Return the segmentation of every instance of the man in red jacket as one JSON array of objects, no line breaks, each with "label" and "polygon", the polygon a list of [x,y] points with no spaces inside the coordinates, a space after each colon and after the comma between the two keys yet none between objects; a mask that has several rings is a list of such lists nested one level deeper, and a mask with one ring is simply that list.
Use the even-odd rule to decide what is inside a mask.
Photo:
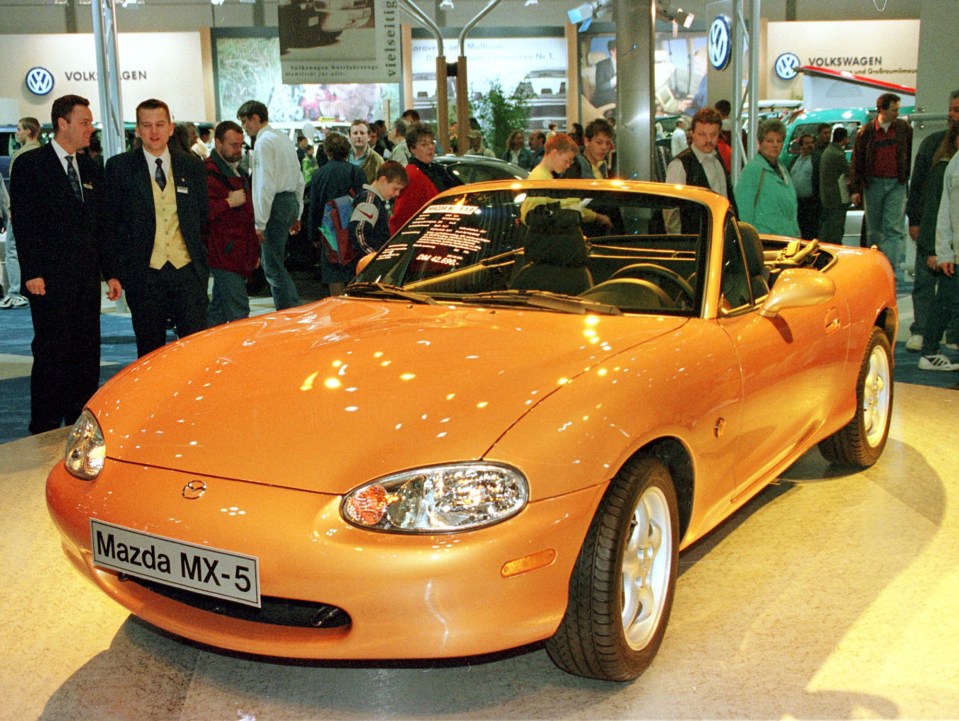
[{"label": "man in red jacket", "polygon": [[875,120],[862,124],[856,136],[851,161],[849,186],[852,204],[863,206],[868,246],[876,245],[889,259],[894,271],[898,274],[900,256],[904,250],[906,197],[912,157],[912,127],[899,118],[900,97],[892,93],[883,93],[877,100],[878,115]]},{"label": "man in red jacket", "polygon": [[234,121],[223,121],[216,127],[214,135],[214,150],[204,163],[207,174],[209,221],[203,236],[209,255],[209,265],[213,280],[212,300],[208,310],[208,319],[211,326],[247,317],[251,311],[245,283],[259,263],[260,250],[255,228],[254,211],[248,176],[237,166],[243,151],[243,129]]}]

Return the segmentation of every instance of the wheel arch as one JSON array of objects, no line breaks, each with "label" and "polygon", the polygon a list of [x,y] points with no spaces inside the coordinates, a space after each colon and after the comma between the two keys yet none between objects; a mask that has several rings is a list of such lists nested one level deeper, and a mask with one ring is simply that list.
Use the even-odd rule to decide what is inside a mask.
[{"label": "wheel arch", "polygon": [[895,346],[898,329],[898,311],[894,308],[884,307],[879,313],[875,319],[874,326],[880,328],[886,336],[889,341],[891,347]]},{"label": "wheel arch", "polygon": [[692,515],[695,487],[695,483],[692,454],[681,440],[672,436],[666,436],[649,442],[634,452],[627,462],[642,455],[653,455],[665,464],[672,478],[677,499],[680,528],[678,541],[684,537],[689,527]]}]

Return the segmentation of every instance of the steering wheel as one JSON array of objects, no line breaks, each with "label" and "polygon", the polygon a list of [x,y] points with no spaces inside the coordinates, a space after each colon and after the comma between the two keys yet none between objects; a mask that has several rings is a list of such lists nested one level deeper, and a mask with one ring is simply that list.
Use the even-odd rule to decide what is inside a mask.
[{"label": "steering wheel", "polygon": [[649,280],[662,287],[661,280],[665,280],[668,287],[662,289],[667,293],[678,308],[687,309],[692,308],[695,302],[695,292],[689,282],[676,272],[671,269],[652,263],[637,263],[620,268],[611,275],[609,279],[630,278]]}]

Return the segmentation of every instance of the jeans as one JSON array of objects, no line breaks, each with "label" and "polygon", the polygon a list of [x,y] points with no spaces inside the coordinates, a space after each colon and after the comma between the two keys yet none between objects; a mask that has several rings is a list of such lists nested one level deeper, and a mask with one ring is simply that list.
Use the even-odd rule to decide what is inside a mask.
[{"label": "jeans", "polygon": [[220,324],[248,317],[250,313],[249,299],[244,278],[237,273],[217,268],[210,268],[213,279],[212,299],[208,309],[208,320],[211,327]]},{"label": "jeans", "polygon": [[265,276],[270,286],[275,308],[280,310],[301,305],[295,285],[285,266],[286,247],[290,229],[297,217],[299,206],[296,196],[291,192],[283,192],[276,195],[272,204],[261,247],[261,261]]},{"label": "jeans", "polygon": [[888,258],[895,272],[899,270],[899,262],[905,238],[905,210],[907,186],[894,178],[872,178],[869,186],[863,191],[864,219],[866,223],[867,243],[870,247],[875,244]]},{"label": "jeans", "polygon": [[6,297],[15,297],[21,295],[21,274],[15,242],[14,233],[12,224],[8,219],[6,232],[5,251],[5,272],[6,286],[4,289]]}]

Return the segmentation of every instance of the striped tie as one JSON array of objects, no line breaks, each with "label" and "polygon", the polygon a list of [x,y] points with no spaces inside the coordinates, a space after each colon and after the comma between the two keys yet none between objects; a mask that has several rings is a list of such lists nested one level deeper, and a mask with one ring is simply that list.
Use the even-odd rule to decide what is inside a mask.
[{"label": "striped tie", "polygon": [[73,162],[74,160],[73,156],[69,155],[65,157],[67,164],[67,176],[74,193],[78,200],[83,201],[83,196],[78,174]]}]

